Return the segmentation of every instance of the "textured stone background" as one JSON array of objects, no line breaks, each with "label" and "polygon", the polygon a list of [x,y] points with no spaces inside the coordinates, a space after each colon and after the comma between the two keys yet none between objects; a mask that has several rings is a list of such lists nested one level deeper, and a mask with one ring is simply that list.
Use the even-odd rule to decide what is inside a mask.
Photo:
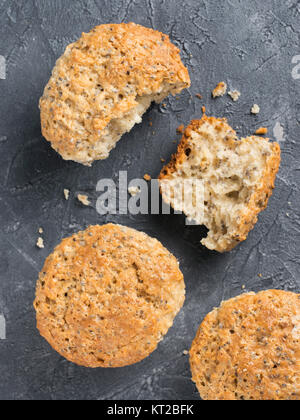
[{"label": "textured stone background", "polygon": [[[0,341],[0,399],[199,399],[190,377],[188,358],[182,354],[191,344],[199,324],[207,312],[223,300],[241,293],[243,284],[249,290],[279,288],[299,292],[300,206],[299,190],[300,172],[300,78],[293,57],[300,55],[300,4],[298,0],[184,0],[0,0],[0,54],[6,58],[7,66],[6,80],[0,80],[0,299],[0,312],[6,319],[7,339]],[[35,316],[32,305],[36,280],[45,258],[62,238],[89,225],[109,221],[118,222],[143,230],[159,239],[179,258],[187,286],[186,304],[166,338],[152,356],[138,365],[118,370],[89,370],[72,365],[57,355],[39,335],[35,327]],[[275,193],[266,212],[262,214],[258,224],[246,242],[229,254],[221,255],[206,250],[198,244],[202,229],[185,226],[183,216],[98,217],[95,209],[97,181],[104,177],[118,179],[118,170],[128,170],[130,178],[141,177],[147,172],[156,177],[161,167],[160,157],[168,159],[175,149],[176,127],[200,116],[203,103],[207,106],[208,114],[227,117],[240,134],[252,134],[259,125],[268,126],[273,137],[273,129],[282,127],[282,164]],[[166,109],[154,105],[140,125],[121,141],[109,160],[97,163],[90,169],[62,160],[42,138],[40,131],[38,101],[55,62],[66,46],[96,24],[132,21],[169,33],[172,39],[182,50],[182,56],[191,73],[193,87],[181,95],[180,100],[168,99]],[[210,91],[222,80],[243,93],[240,101],[234,104],[228,96],[213,102]],[[94,202],[90,208],[83,207],[74,197],[79,192],[87,192]],[[39,227],[43,227],[46,247],[41,251],[35,247]],[[261,105],[261,113],[257,116],[249,115],[253,103]],[[71,200],[66,202],[63,196],[63,188],[71,189]],[[203,94],[203,102],[194,97],[197,92]],[[154,127],[148,127],[151,118]]]}]

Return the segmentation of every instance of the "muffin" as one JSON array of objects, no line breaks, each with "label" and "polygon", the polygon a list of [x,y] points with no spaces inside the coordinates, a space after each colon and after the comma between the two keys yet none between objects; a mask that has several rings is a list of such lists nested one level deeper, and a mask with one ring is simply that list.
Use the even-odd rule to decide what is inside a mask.
[{"label": "muffin", "polygon": [[[192,121],[185,131],[177,152],[173,157],[170,163],[163,168],[159,177],[162,195],[165,202],[171,205],[175,210],[184,212],[189,219],[194,221],[199,225],[205,225],[209,231],[207,237],[202,240],[202,244],[211,250],[222,252],[230,251],[245,239],[258,221],[258,214],[266,208],[273,191],[276,177],[280,163],[280,147],[278,143],[272,142],[268,139],[255,136],[239,139],[236,133],[228,124],[226,119],[218,119],[204,115],[201,120]],[[184,184],[186,180],[201,183],[202,188],[191,190],[191,199],[183,203],[181,190],[185,188]]]},{"label": "muffin", "polygon": [[276,290],[268,290],[257,294],[251,293],[240,296],[223,303],[220,308],[212,311],[205,319],[199,329],[190,352],[190,360],[193,377],[201,396],[205,400],[300,400],[300,295],[295,293]]},{"label": "muffin", "polygon": [[84,33],[78,41],[68,46],[64,54],[57,62],[40,102],[42,134],[65,160],[72,160],[90,166],[94,161],[106,159],[124,133],[129,132],[134,125],[141,122],[142,116],[154,101],[159,103],[169,95],[175,95],[191,85],[188,71],[181,61],[179,49],[171,43],[169,37],[157,31],[132,23],[100,25],[87,34]]},{"label": "muffin", "polygon": [[184,302],[185,296],[184,280],[177,260],[161,243],[145,234],[123,226],[110,224],[103,226],[93,226],[62,241],[47,259],[38,280],[34,305],[37,317],[37,327],[42,335],[57,352],[73,363],[87,367],[120,367],[140,362],[152,353],[172,325]]}]

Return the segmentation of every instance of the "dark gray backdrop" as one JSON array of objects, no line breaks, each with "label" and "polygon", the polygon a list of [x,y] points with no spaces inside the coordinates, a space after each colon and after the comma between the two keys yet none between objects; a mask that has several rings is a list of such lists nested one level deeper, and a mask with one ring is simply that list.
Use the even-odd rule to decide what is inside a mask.
[{"label": "dark gray backdrop", "polygon": [[[300,292],[299,270],[300,220],[299,203],[300,153],[300,70],[296,68],[300,53],[300,4],[298,0],[205,0],[7,0],[0,0],[0,54],[7,60],[6,80],[0,80],[0,268],[0,313],[5,317],[7,330],[6,340],[0,340],[0,399],[197,399],[198,395],[191,381],[188,359],[182,352],[189,348],[202,318],[223,300],[241,293],[243,284],[249,290],[279,288]],[[32,306],[36,279],[46,257],[62,238],[89,225],[109,221],[122,223],[144,231],[160,240],[179,258],[187,286],[186,304],[169,333],[156,352],[140,364],[117,370],[88,370],[69,363],[54,352],[39,335],[35,327],[35,314]],[[130,178],[142,177],[146,172],[155,177],[161,169],[160,158],[168,159],[175,150],[176,126],[200,116],[203,103],[207,106],[208,114],[228,118],[231,124],[243,135],[251,134],[261,125],[268,127],[273,138],[273,128],[282,145],[282,164],[274,195],[248,240],[232,252],[224,255],[210,252],[199,245],[201,229],[184,226],[184,218],[177,216],[98,217],[95,209],[97,180],[105,177],[117,179],[119,170],[127,170]],[[96,163],[91,169],[62,160],[43,139],[40,132],[38,101],[55,62],[66,46],[96,24],[133,21],[168,33],[181,50],[192,79],[192,88],[181,95],[180,100],[168,99],[166,108],[153,106],[142,123],[121,141],[108,160]],[[235,103],[228,97],[212,101],[211,90],[222,80],[243,92],[240,101]],[[92,199],[92,206],[86,209],[74,197],[79,192],[87,193]],[[35,247],[39,226],[44,228],[45,250],[40,250]],[[250,109],[255,102],[262,106],[259,116],[250,115]],[[63,188],[71,189],[71,198],[67,203],[63,196]],[[194,96],[198,93],[203,94],[203,102]],[[149,127],[150,118],[154,125]]]}]

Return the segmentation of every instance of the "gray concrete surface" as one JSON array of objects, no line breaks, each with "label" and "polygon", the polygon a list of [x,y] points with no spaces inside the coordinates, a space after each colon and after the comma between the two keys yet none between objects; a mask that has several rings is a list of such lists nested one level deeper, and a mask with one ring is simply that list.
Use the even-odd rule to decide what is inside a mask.
[{"label": "gray concrete surface", "polygon": [[[199,324],[205,315],[223,300],[241,294],[243,285],[250,291],[277,288],[299,292],[300,207],[299,189],[300,173],[300,4],[298,0],[223,0],[7,0],[0,0],[0,57],[0,102],[0,309],[2,330],[0,334],[0,399],[199,399],[196,390],[190,379],[188,357],[183,355],[184,350],[189,349]],[[38,334],[32,305],[36,280],[45,258],[62,238],[89,225],[109,221],[122,223],[144,231],[160,240],[179,258],[187,286],[186,304],[169,333],[156,352],[140,364],[117,370],[89,370],[72,365],[56,354]],[[90,169],[71,162],[64,162],[41,136],[38,101],[55,62],[66,46],[97,24],[133,21],[168,33],[182,51],[182,56],[191,73],[192,88],[181,95],[179,100],[172,98],[166,101],[166,108],[153,106],[142,123],[121,141],[108,160],[97,163]],[[102,178],[118,179],[119,170],[128,171],[129,179],[141,177],[147,172],[155,177],[161,169],[160,158],[168,159],[175,150],[176,127],[200,116],[204,103],[209,115],[226,117],[242,136],[252,133],[260,126],[268,126],[271,136],[279,138],[282,149],[282,165],[277,181],[277,187],[268,208],[260,217],[259,222],[247,241],[230,253],[222,255],[204,249],[198,242],[203,230],[193,227],[186,227],[182,216],[99,216],[96,211],[96,183]],[[210,92],[221,80],[226,80],[230,88],[241,90],[242,96],[236,104],[228,97],[212,101]],[[86,208],[74,198],[78,192],[88,193],[93,204]],[[44,228],[45,250],[40,250],[35,247],[39,226]],[[257,116],[250,115],[250,109],[255,102],[261,106],[261,113]],[[67,203],[63,196],[63,188],[71,189],[71,197]],[[202,101],[195,97],[198,92],[204,96]],[[149,127],[150,118],[154,125]]]}]

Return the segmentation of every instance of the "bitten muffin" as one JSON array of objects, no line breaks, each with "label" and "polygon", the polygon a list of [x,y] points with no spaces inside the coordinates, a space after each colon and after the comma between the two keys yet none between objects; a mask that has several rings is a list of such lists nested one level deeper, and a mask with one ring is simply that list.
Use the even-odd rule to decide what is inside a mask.
[{"label": "bitten muffin", "polygon": [[152,353],[172,325],[175,317],[183,305],[185,297],[185,289],[184,280],[177,260],[161,243],[145,234],[123,226],[109,224],[104,226],[93,226],[62,241],[48,258],[38,280],[34,305],[37,316],[37,326],[41,334],[57,352],[70,361],[86,367],[120,367],[137,363]]},{"label": "bitten muffin", "polygon": [[188,71],[181,61],[179,49],[171,43],[169,37],[157,31],[132,23],[100,25],[87,34],[84,33],[78,41],[68,46],[64,54],[57,62],[40,102],[42,133],[56,151],[66,160],[72,160],[89,166],[96,160],[106,159],[124,133],[129,132],[135,124],[140,123],[142,116],[153,101],[159,103],[170,94],[176,95],[191,85]]},{"label": "bitten muffin", "polygon": [[[226,119],[218,119],[204,115],[202,119],[193,121],[185,131],[177,152],[173,157],[170,163],[163,168],[160,175],[160,182],[161,190],[164,201],[172,206],[175,210],[184,212],[188,218],[200,225],[204,225],[209,229],[208,236],[202,242],[207,248],[221,252],[229,251],[246,239],[249,233],[254,227],[258,219],[258,214],[266,208],[274,187],[276,177],[280,163],[280,144],[255,136],[238,139],[236,132],[229,126]],[[183,203],[182,192],[186,180],[201,181],[203,189],[203,197],[198,197],[194,187],[191,199]]]},{"label": "bitten muffin", "polygon": [[223,303],[221,307],[211,312],[205,319],[200,327],[190,352],[190,360],[193,380],[196,384],[202,398],[206,400],[300,400],[300,294],[276,290],[269,290],[256,294],[252,293],[243,295]]}]

